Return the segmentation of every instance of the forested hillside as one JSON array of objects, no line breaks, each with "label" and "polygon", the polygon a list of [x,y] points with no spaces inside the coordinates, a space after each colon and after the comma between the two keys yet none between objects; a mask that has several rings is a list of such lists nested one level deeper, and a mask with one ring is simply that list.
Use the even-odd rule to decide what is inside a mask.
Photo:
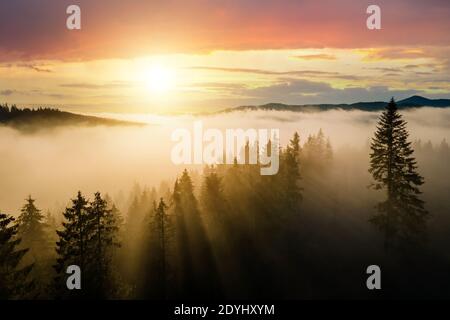
[{"label": "forested hillside", "polygon": [[0,105],[0,125],[5,125],[24,131],[35,131],[41,129],[58,127],[63,126],[71,126],[80,125],[91,126],[104,125],[108,126],[127,125],[139,125],[135,123],[91,116],[81,115],[63,111],[52,108],[40,108],[34,109],[26,108],[20,109],[14,105],[10,107],[7,105]]},{"label": "forested hillside", "polygon": [[[351,151],[336,153],[324,130],[318,129],[316,134],[305,137],[296,133],[280,151],[280,170],[276,176],[261,176],[258,165],[221,165],[205,167],[202,173],[183,170],[175,181],[166,181],[159,186],[149,187],[135,186],[127,199],[114,199],[100,192],[90,195],[75,191],[64,212],[43,212],[38,207],[39,199],[27,198],[17,219],[2,213],[0,217],[0,298],[59,299],[84,299],[255,298],[297,299],[302,298],[360,298],[445,297],[450,294],[449,217],[449,206],[444,191],[450,189],[448,165],[450,149],[445,139],[439,146],[409,141],[407,126],[392,100],[381,115],[371,143],[361,152]],[[383,290],[375,293],[366,289],[366,267],[372,264],[380,265],[383,271]],[[82,290],[66,290],[66,267],[77,264],[82,270]],[[243,152],[245,157],[254,146],[247,145]]]}]

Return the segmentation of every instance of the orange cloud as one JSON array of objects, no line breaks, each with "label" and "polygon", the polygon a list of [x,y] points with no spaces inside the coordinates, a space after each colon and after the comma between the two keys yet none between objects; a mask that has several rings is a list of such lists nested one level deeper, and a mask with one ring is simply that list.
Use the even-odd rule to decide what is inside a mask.
[{"label": "orange cloud", "polygon": [[336,58],[334,55],[326,54],[310,54],[308,55],[300,55],[294,56],[294,58],[304,60],[336,60]]},{"label": "orange cloud", "polygon": [[381,49],[376,49],[360,50],[365,55],[364,59],[369,60],[396,60],[427,58],[435,56],[432,53],[420,48],[379,48]]},{"label": "orange cloud", "polygon": [[[377,2],[382,11],[382,30],[373,31],[366,28],[366,8],[373,1],[365,0],[358,1],[344,0],[337,1],[291,0],[270,1],[266,0],[246,0],[240,1],[218,0],[149,1],[143,0],[113,0],[106,1],[76,0],[82,11],[82,30],[70,31],[65,28],[66,8],[73,0],[17,0],[0,2],[0,61],[44,59],[77,60],[130,57],[140,56],[155,53],[190,52],[202,53],[217,50],[277,49],[310,48],[353,48],[399,46],[450,45],[450,2],[442,0],[401,0],[395,1],[381,0]],[[310,56],[309,59],[331,57]]]}]

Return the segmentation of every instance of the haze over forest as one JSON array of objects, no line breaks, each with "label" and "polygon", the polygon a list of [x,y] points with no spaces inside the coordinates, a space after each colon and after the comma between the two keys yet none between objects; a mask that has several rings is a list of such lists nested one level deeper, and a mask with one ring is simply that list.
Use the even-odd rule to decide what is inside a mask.
[{"label": "haze over forest", "polygon": [[[150,115],[138,118],[147,125],[109,125],[101,121],[93,125],[46,126],[26,130],[5,126],[0,127],[0,156],[6,165],[0,167],[2,211],[22,219],[24,212],[33,213],[38,208],[45,218],[47,240],[24,256],[23,263],[38,263],[31,273],[38,285],[31,292],[41,298],[70,297],[67,292],[51,283],[62,283],[52,269],[63,273],[64,264],[55,264],[54,242],[59,253],[70,252],[56,236],[69,232],[67,222],[86,196],[89,206],[86,212],[96,212],[94,208],[112,208],[106,214],[112,242],[121,246],[108,249],[111,255],[87,274],[88,290],[82,293],[83,297],[124,299],[176,297],[265,297],[292,298],[361,297],[358,278],[364,265],[372,258],[386,266],[395,280],[385,295],[393,297],[443,295],[450,291],[450,285],[442,284],[437,291],[437,277],[446,267],[450,258],[447,248],[450,207],[447,198],[450,187],[450,148],[447,142],[450,136],[450,108],[421,107],[402,110],[418,163],[418,170],[425,180],[422,197],[431,215],[426,221],[425,246],[414,247],[414,267],[401,276],[409,249],[399,255],[383,255],[383,238],[373,223],[376,204],[384,198],[384,193],[369,188],[373,180],[368,171],[371,141],[381,112],[335,109],[317,112],[242,110],[205,116],[172,116]],[[176,166],[171,161],[171,133],[177,128],[185,128],[193,133],[193,122],[202,119],[204,128],[256,128],[279,128],[282,150],[280,172],[272,177],[261,176],[250,166]],[[407,278],[417,276],[427,269],[427,276],[421,278],[422,292],[411,292]],[[340,277],[327,278],[324,274],[333,274],[333,261],[346,270],[346,286],[340,285]],[[103,267],[107,268],[108,286],[95,276]],[[163,250],[154,237],[167,228],[172,231],[162,238]],[[256,273],[250,270],[262,265],[267,265]],[[137,118],[132,115],[121,115],[123,119]],[[266,277],[274,278],[276,282],[266,282]],[[298,156],[289,160],[294,150]]]},{"label": "haze over forest", "polygon": [[[179,127],[193,130],[193,121],[202,120],[205,128],[217,128],[225,132],[225,128],[280,128],[280,144],[285,145],[295,131],[299,132],[301,143],[304,143],[309,135],[317,133],[318,129],[323,129],[325,136],[329,138],[335,153],[344,155],[347,149],[353,152],[364,152],[368,147],[379,112],[330,110],[321,112],[262,111],[237,111],[232,113],[212,115],[208,117],[117,114],[102,113],[97,115],[101,117],[114,117],[119,119],[147,123],[146,126],[70,126],[42,128],[42,124],[35,124],[39,130],[32,133],[23,132],[7,127],[0,127],[2,142],[0,152],[2,158],[8,165],[0,168],[2,179],[0,183],[4,191],[0,195],[2,210],[13,213],[17,213],[25,197],[30,194],[37,198],[43,208],[54,210],[63,206],[75,189],[90,191],[101,190],[113,196],[122,193],[126,196],[133,184],[137,183],[151,187],[158,187],[163,180],[170,181],[185,167],[174,165],[170,159],[171,149],[176,143],[171,141],[171,132]],[[412,141],[420,140],[424,143],[430,142],[437,148],[444,139],[450,141],[450,109],[421,108],[405,110],[403,113],[410,129]],[[368,157],[361,159],[363,168],[368,162]],[[202,168],[197,166],[195,169],[201,172]]]},{"label": "haze over forest", "polygon": [[[264,298],[287,299],[374,298],[450,298],[450,145],[450,4],[441,0],[378,0],[375,6],[369,0],[197,1],[102,1],[78,0],[76,6],[68,0],[0,1],[0,101],[9,105],[0,105],[0,299],[161,299]],[[195,140],[194,123],[200,121],[205,129],[279,129],[279,137],[242,147],[239,156],[245,160],[256,150],[257,165],[234,163],[212,165],[175,165],[172,161],[173,131],[185,128]],[[382,290],[368,290],[366,267],[376,264],[382,269]],[[262,155],[270,150],[270,157],[280,155],[277,175],[261,175]],[[82,290],[69,290],[66,270],[77,265],[82,273]]]}]

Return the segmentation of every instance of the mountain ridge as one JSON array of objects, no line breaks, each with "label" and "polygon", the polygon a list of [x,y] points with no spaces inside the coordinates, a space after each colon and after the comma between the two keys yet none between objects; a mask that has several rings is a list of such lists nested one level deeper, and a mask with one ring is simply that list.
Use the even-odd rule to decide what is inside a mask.
[{"label": "mountain ridge", "polygon": [[14,105],[10,107],[7,105],[0,105],[0,126],[6,126],[23,131],[34,132],[42,129],[46,129],[67,126],[131,126],[144,125],[141,123],[121,120],[85,115],[74,113],[53,108],[39,108],[35,109],[25,108],[21,109]]},{"label": "mountain ridge", "polygon": [[[383,109],[387,106],[388,102],[384,101],[374,101],[372,102],[359,102],[348,104],[343,103],[341,104],[306,104],[298,105],[278,103],[269,103],[261,105],[251,105],[229,108],[219,111],[219,113],[224,113],[238,111],[255,110],[268,110],[291,111],[315,111],[319,110],[322,111],[334,109],[371,111],[379,111]],[[430,107],[443,108],[450,107],[450,99],[431,99],[417,95],[415,95],[408,98],[400,100],[396,102],[399,108],[407,108]]]}]

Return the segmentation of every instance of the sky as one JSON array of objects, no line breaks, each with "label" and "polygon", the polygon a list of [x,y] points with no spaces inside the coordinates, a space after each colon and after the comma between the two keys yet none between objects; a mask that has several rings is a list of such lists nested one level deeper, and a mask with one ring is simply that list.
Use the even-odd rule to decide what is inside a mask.
[{"label": "sky", "polygon": [[[379,0],[375,1],[325,0],[208,0],[151,0],[81,0],[0,0],[0,102],[25,106],[51,106],[81,112],[106,112],[139,113],[191,111],[211,111],[229,107],[277,102],[293,104],[344,103],[387,100],[393,96],[400,99],[416,94],[434,98],[450,98],[450,2],[443,0]],[[67,30],[66,25],[66,7],[74,4],[81,8],[81,30]],[[381,9],[381,30],[370,30],[366,27],[367,7],[376,3]]]}]

